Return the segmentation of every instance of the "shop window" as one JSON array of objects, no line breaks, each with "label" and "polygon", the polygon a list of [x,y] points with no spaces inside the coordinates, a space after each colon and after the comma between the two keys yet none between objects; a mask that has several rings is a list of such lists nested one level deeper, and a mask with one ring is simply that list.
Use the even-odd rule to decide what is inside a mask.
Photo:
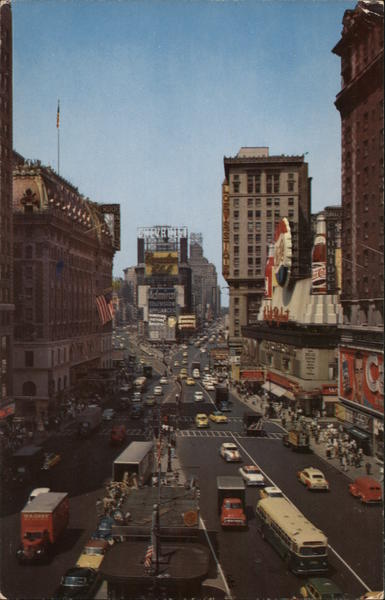
[{"label": "shop window", "polygon": [[25,351],[25,366],[28,367],[33,367],[34,365],[34,352],[32,351]]},{"label": "shop window", "polygon": [[36,386],[34,382],[28,381],[26,382],[24,382],[22,388],[22,395],[25,396],[36,396]]}]

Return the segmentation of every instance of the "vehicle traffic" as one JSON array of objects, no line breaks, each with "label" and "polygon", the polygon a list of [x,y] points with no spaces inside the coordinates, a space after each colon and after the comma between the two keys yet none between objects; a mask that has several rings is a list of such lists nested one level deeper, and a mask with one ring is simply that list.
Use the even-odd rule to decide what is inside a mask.
[{"label": "vehicle traffic", "polygon": [[316,490],[329,491],[329,484],[324,475],[320,470],[312,467],[308,467],[297,473],[297,475],[299,482],[306,486],[308,490]]},{"label": "vehicle traffic", "polygon": [[238,462],[242,460],[239,450],[236,444],[231,442],[224,442],[220,447],[220,456],[225,459],[226,462]]},{"label": "vehicle traffic", "polygon": [[231,527],[240,527],[245,528],[247,525],[247,518],[244,510],[245,502],[245,485],[241,477],[233,476],[217,476],[217,498],[218,512],[220,515],[221,526],[224,528]]},{"label": "vehicle traffic", "polygon": [[244,465],[239,468],[239,473],[244,481],[248,486],[265,486],[266,482],[264,477],[260,470],[257,466],[253,465]]}]

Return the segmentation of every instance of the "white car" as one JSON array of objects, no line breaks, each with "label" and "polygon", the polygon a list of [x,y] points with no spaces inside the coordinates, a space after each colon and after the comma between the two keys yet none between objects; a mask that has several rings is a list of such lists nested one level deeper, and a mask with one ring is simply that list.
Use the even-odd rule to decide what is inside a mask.
[{"label": "white car", "polygon": [[114,409],[105,409],[102,414],[102,419],[107,421],[112,420],[115,414],[115,413]]},{"label": "white car", "polygon": [[142,398],[141,392],[137,391],[135,391],[132,398],[132,402],[141,402]]},{"label": "white car", "polygon": [[283,493],[278,487],[272,486],[267,486],[260,490],[259,494],[261,499],[266,498],[282,498],[284,497]]},{"label": "white car", "polygon": [[203,392],[201,391],[196,391],[194,394],[194,400],[195,402],[199,402],[203,400]]},{"label": "white car", "polygon": [[241,457],[240,453],[236,444],[234,443],[226,442],[228,443],[223,443],[220,448],[220,456],[226,460],[226,462],[238,462],[242,460]]},{"label": "white car", "polygon": [[163,394],[163,390],[161,386],[155,386],[154,391],[154,395],[159,396]]},{"label": "white car", "polygon": [[245,483],[250,486],[265,486],[265,479],[260,470],[257,466],[253,465],[245,465],[239,468],[239,472]]},{"label": "white car", "polygon": [[162,377],[162,379],[161,377],[159,383],[163,385],[168,383],[168,381],[166,377]]},{"label": "white car", "polygon": [[214,391],[215,389],[215,387],[213,383],[212,382],[208,382],[203,384],[206,390],[209,391]]},{"label": "white car", "polygon": [[200,373],[198,369],[194,369],[192,375],[194,379],[199,379],[200,377]]}]

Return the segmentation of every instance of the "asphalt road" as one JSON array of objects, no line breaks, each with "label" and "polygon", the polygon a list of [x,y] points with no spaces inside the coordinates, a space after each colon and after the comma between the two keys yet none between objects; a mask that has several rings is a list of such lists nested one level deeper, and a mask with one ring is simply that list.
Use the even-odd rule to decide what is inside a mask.
[{"label": "asphalt road", "polygon": [[[268,436],[264,438],[246,438],[242,432],[242,417],[245,407],[234,398],[228,424],[211,424],[207,431],[197,430],[194,421],[195,413],[214,411],[213,393],[204,392],[205,400],[198,403],[193,400],[194,390],[203,388],[199,384],[189,387],[183,382],[177,443],[178,455],[186,473],[194,474],[198,478],[201,490],[201,515],[207,527],[218,531],[218,558],[234,598],[245,600],[257,598],[288,598],[298,591],[302,580],[286,570],[282,561],[271,545],[263,541],[256,529],[254,514],[259,492],[248,488],[246,498],[249,526],[247,531],[221,531],[217,512],[216,475],[237,473],[240,464],[227,464],[219,456],[220,443],[231,440],[239,445],[244,464],[258,464],[268,479],[280,488],[307,517],[329,537],[330,577],[352,598],[358,598],[367,588],[382,589],[382,507],[365,507],[350,496],[347,490],[348,478],[315,455],[295,454],[281,444],[282,429],[274,423],[267,423]],[[130,434],[128,440],[143,439],[143,423],[129,419],[128,412],[117,412],[112,422],[104,423],[98,432],[88,440],[79,440],[71,426],[46,441],[45,450],[61,452],[63,460],[49,472],[43,473],[39,485],[46,485],[57,491],[67,491],[70,495],[70,526],[50,565],[19,566],[15,557],[19,539],[19,512],[34,485],[16,489],[12,488],[3,493],[0,520],[2,542],[0,591],[8,598],[23,599],[49,598],[59,583],[60,576],[73,565],[96,525],[95,501],[102,493],[103,482],[111,475],[111,464],[123,448],[109,446],[109,432],[113,423],[124,422]],[[310,465],[320,468],[330,482],[331,493],[310,493],[296,481],[297,470]],[[168,412],[179,389],[171,377],[161,399],[164,414]],[[209,357],[193,346],[188,346],[189,363],[199,358],[203,369]],[[182,361],[182,350],[170,354],[170,364]],[[163,369],[161,356],[155,356],[150,359],[161,374]],[[155,376],[148,392],[155,386],[160,376]]]}]

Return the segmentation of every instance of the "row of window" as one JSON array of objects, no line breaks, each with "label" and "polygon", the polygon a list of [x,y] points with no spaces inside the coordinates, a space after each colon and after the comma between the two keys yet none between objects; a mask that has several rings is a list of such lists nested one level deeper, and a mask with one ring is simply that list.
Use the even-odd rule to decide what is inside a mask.
[{"label": "row of window", "polygon": [[[247,208],[254,207],[262,207],[266,199],[266,206],[273,206],[280,206],[283,199],[279,198],[270,198],[263,199],[265,198],[247,198]],[[234,209],[240,207],[240,202],[243,200],[239,198],[233,198],[232,200]],[[295,197],[288,197],[288,206],[294,206],[295,201]]]}]

